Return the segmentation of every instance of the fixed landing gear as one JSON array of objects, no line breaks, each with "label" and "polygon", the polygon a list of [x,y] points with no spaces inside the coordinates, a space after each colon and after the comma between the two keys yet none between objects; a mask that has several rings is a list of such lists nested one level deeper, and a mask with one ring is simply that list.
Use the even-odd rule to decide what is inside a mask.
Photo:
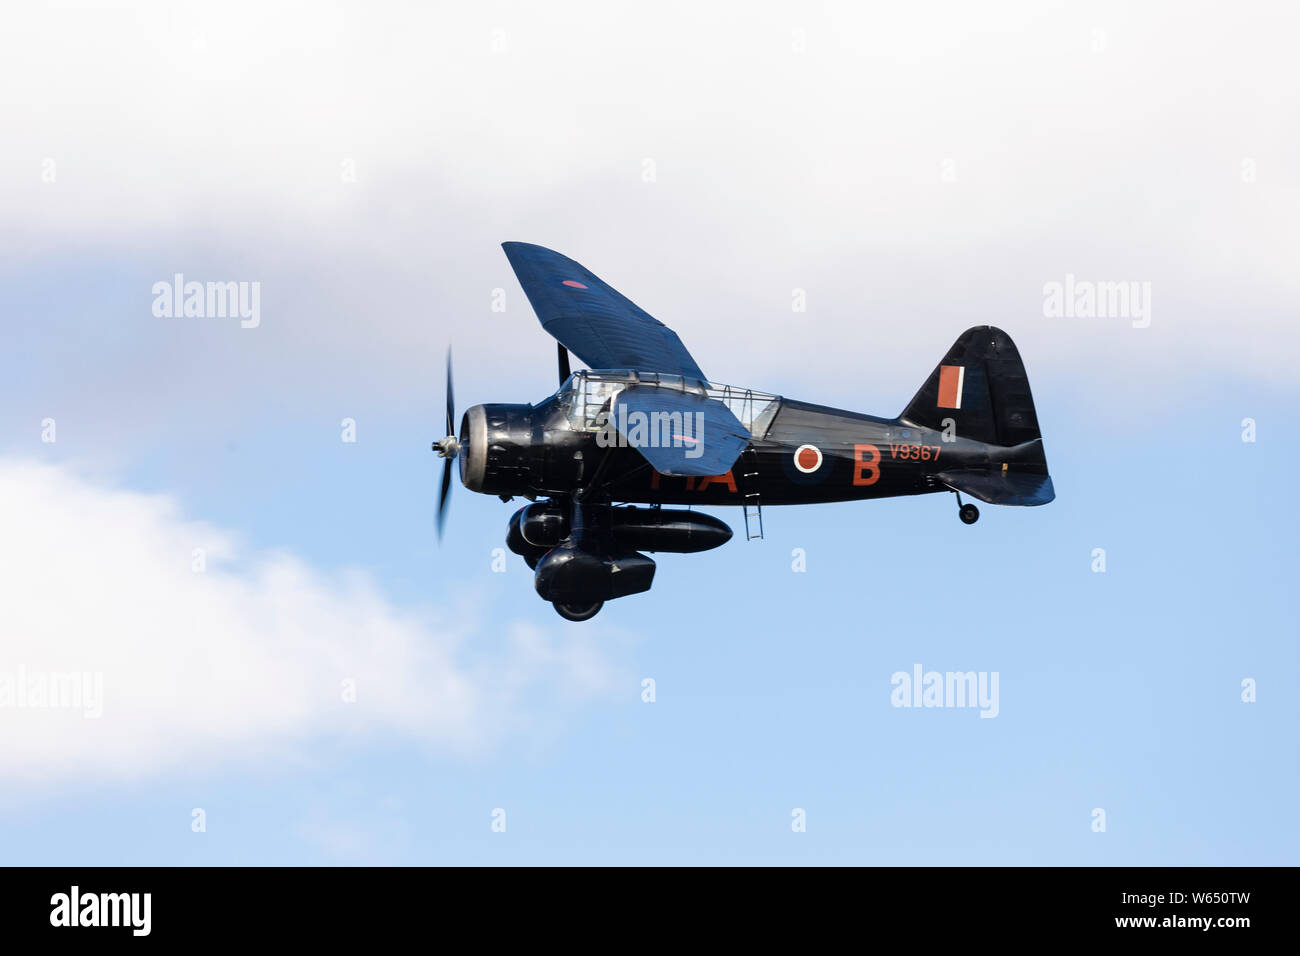
[{"label": "fixed landing gear", "polygon": [[597,614],[603,607],[603,601],[598,601],[588,605],[563,604],[559,602],[552,602],[555,609],[560,616],[572,622],[581,622],[589,620]]},{"label": "fixed landing gear", "polygon": [[972,525],[978,521],[979,517],[979,510],[975,505],[970,503],[962,504],[960,494],[957,492],[957,499],[959,506],[959,517],[962,522],[968,525]]}]

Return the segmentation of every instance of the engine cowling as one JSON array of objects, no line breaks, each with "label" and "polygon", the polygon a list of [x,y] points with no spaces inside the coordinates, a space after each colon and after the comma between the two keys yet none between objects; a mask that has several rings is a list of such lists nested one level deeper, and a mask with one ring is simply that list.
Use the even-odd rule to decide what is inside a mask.
[{"label": "engine cowling", "polygon": [[532,484],[533,451],[534,445],[533,406],[525,404],[491,404],[471,406],[464,414],[461,425],[459,461],[461,480],[467,489],[474,492],[511,495],[527,493]]}]

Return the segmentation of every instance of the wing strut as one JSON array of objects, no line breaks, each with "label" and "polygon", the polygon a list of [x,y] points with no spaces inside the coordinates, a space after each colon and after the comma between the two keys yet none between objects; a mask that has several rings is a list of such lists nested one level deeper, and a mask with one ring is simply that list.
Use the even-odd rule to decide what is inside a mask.
[{"label": "wing strut", "polygon": [[559,384],[563,385],[571,375],[569,355],[567,348],[561,343],[557,342],[558,373],[559,377]]}]

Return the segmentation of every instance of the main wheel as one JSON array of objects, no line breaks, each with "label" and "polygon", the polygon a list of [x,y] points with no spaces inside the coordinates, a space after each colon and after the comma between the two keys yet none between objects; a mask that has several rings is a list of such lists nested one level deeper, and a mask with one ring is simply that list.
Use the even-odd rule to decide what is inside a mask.
[{"label": "main wheel", "polygon": [[963,505],[959,510],[959,516],[961,521],[969,525],[973,524],[979,519],[979,510],[975,505],[968,503]]},{"label": "main wheel", "polygon": [[575,622],[581,622],[591,619],[603,608],[603,601],[598,601],[589,605],[579,605],[563,604],[559,602],[552,602],[555,609],[559,615],[567,620]]}]

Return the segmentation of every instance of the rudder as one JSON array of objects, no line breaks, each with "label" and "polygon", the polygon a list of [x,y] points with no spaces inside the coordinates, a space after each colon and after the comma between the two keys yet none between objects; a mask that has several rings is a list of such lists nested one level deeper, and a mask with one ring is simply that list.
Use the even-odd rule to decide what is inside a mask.
[{"label": "rudder", "polygon": [[956,436],[1002,446],[1013,446],[1042,438],[1026,373],[1018,351],[1008,334],[993,326],[979,326],[967,330],[957,340],[900,416],[906,423],[938,430],[946,429],[951,419]]}]

